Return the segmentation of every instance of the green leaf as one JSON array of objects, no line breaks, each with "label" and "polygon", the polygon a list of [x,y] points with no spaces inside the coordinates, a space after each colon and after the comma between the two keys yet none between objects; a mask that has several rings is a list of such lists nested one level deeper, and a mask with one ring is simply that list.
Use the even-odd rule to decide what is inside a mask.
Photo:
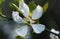
[{"label": "green leaf", "polygon": [[14,2],[12,2],[18,6],[19,4],[19,0],[14,0]]},{"label": "green leaf", "polygon": [[43,6],[43,12],[46,12],[48,8],[48,2],[44,4],[46,5]]},{"label": "green leaf", "polygon": [[14,4],[19,5],[19,2],[25,1],[23,0],[14,0]]},{"label": "green leaf", "polygon": [[0,7],[0,17],[2,14],[1,8]]},{"label": "green leaf", "polygon": [[10,11],[15,11],[16,10],[15,7],[14,8],[10,2],[8,8]]},{"label": "green leaf", "polygon": [[[11,4],[13,3],[9,3],[8,9],[11,11],[16,11],[16,8]],[[13,0],[13,2],[17,7],[19,4],[19,0]]]},{"label": "green leaf", "polygon": [[4,0],[0,0],[0,6],[6,1]]},{"label": "green leaf", "polygon": [[31,12],[36,8],[36,3],[35,5],[34,1],[31,1],[31,3],[30,1],[28,5],[30,9],[30,13]]},{"label": "green leaf", "polygon": [[16,36],[16,39],[24,39],[20,36]]}]

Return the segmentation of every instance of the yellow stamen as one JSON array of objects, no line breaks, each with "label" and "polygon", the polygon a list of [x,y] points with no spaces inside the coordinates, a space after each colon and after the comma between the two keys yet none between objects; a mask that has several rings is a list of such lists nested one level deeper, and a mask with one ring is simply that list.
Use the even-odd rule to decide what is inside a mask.
[{"label": "yellow stamen", "polygon": [[30,11],[29,16],[30,17],[32,17],[32,13]]}]

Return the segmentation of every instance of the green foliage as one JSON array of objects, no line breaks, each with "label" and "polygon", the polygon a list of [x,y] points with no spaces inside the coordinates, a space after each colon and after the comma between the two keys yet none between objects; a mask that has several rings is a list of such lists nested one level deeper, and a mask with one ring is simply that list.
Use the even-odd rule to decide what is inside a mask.
[{"label": "green foliage", "polygon": [[[13,3],[18,6],[19,6],[19,1],[22,1],[20,0],[14,0]],[[15,8],[10,4],[12,3],[9,4],[11,9]]]},{"label": "green foliage", "polygon": [[48,8],[48,2],[44,4],[46,5],[43,6],[43,11],[46,12]]},{"label": "green foliage", "polygon": [[1,8],[0,9],[0,15],[2,15]]},{"label": "green foliage", "polygon": [[8,8],[10,11],[14,11],[16,9],[12,6],[11,2],[8,7]]},{"label": "green foliage", "polygon": [[19,11],[17,12],[22,13],[19,8],[18,5],[19,7],[19,1],[21,0],[14,0],[14,2],[9,4],[9,10],[12,11]]},{"label": "green foliage", "polygon": [[[10,3],[8,8],[9,8],[10,11],[15,11],[16,9],[12,4],[12,3]],[[13,2],[14,4],[18,6],[19,4],[19,0],[14,0]]]},{"label": "green foliage", "polygon": [[0,0],[0,7],[4,2],[6,0]]},{"label": "green foliage", "polygon": [[35,5],[34,1],[31,1],[31,3],[30,1],[28,5],[30,9],[30,13],[31,12],[36,8],[36,3]]},{"label": "green foliage", "polygon": [[15,3],[18,7],[19,3],[19,0],[14,0],[14,5]]},{"label": "green foliage", "polygon": [[20,36],[17,36],[16,39],[24,39]]}]

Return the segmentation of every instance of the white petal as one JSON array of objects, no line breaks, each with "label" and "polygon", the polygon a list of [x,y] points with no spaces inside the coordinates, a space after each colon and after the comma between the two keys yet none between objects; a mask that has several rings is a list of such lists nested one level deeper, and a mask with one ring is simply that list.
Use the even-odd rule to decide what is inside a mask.
[{"label": "white petal", "polygon": [[34,10],[32,15],[32,19],[38,19],[42,16],[43,10],[43,8],[42,7],[38,5],[36,9]]},{"label": "white petal", "polygon": [[28,18],[29,14],[29,8],[26,3],[22,2],[20,2],[19,5],[19,7],[22,12],[24,16]]},{"label": "white petal", "polygon": [[39,24],[32,24],[32,27],[35,33],[42,33],[45,29],[45,25]]},{"label": "white petal", "polygon": [[50,39],[59,39],[59,37],[54,34],[50,33]]},{"label": "white petal", "polygon": [[60,33],[60,32],[55,30],[56,29],[51,29],[51,32],[58,34]]},{"label": "white petal", "polygon": [[16,12],[13,11],[12,13],[12,17],[15,22],[20,23],[24,23],[25,21],[20,17],[18,12],[14,11]]},{"label": "white petal", "polygon": [[24,26],[23,26],[18,29],[16,29],[16,33],[20,36],[25,37],[29,31],[29,27],[26,25]]}]

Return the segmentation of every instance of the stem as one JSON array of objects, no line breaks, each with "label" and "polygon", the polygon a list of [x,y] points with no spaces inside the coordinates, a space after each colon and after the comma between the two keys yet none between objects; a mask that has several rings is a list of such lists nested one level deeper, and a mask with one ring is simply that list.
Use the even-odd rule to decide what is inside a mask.
[{"label": "stem", "polygon": [[22,14],[22,13],[19,8],[18,6],[13,3],[12,2],[12,6],[14,6],[19,13]]}]

